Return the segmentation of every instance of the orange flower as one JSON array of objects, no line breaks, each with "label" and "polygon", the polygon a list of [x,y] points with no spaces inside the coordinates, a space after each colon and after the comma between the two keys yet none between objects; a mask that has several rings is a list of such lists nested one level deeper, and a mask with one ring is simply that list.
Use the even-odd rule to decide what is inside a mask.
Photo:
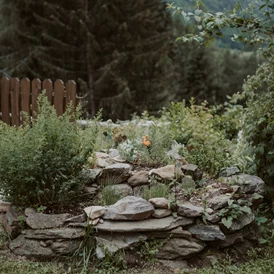
[{"label": "orange flower", "polygon": [[142,144],[143,144],[148,147],[150,147],[150,143],[151,144],[148,138],[148,136],[143,136],[142,139]]}]

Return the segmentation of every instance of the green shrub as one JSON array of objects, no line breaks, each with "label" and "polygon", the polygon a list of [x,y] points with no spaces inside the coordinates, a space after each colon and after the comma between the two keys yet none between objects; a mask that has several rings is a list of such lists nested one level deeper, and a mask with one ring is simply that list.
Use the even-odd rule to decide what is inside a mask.
[{"label": "green shrub", "polygon": [[38,117],[30,123],[18,128],[6,126],[0,123],[0,187],[6,197],[18,205],[46,206],[48,208],[69,206],[73,197],[81,191],[82,185],[79,176],[86,161],[88,156],[92,153],[94,141],[96,137],[92,134],[88,137],[81,130],[78,126],[76,121],[79,110],[75,115],[70,106],[63,115],[58,117],[54,108],[49,103],[44,94],[39,97]]},{"label": "green shrub", "polygon": [[185,145],[187,149],[184,156],[190,163],[197,164],[199,167],[213,176],[217,175],[221,168],[231,165],[231,156],[234,146],[232,142],[227,139],[223,131],[214,128],[213,120],[213,111],[206,106],[206,102],[200,105],[195,105],[192,99],[189,107],[185,107],[182,103],[172,103],[168,109],[164,109],[163,113],[162,120],[168,123],[167,127],[171,134],[171,138],[180,143]]},{"label": "green shrub", "polygon": [[[168,163],[169,159],[167,155],[167,151],[170,150],[172,141],[170,133],[167,127],[162,124],[160,120],[149,116],[145,112],[141,117],[135,116],[133,120],[129,122],[127,126],[123,126],[122,131],[123,135],[127,136],[127,141],[121,143],[118,147],[121,156],[125,159],[131,161],[135,161],[141,165],[154,166],[158,166],[163,165]],[[151,145],[147,146],[143,143],[143,139],[146,135]]]},{"label": "green shrub", "polygon": [[[244,136],[247,143],[244,153],[249,156],[253,158],[255,166],[254,165],[254,170],[257,175],[265,180],[266,183],[274,189],[273,185],[274,175],[274,106],[274,92],[269,92],[264,94],[259,95],[255,95],[247,101],[247,106],[245,115],[244,130]],[[251,172],[253,170],[248,170]]]}]

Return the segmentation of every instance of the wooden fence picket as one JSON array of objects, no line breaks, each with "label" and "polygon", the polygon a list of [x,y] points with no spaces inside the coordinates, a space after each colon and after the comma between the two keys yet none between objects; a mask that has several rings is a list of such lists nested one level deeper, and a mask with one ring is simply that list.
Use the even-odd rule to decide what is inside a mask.
[{"label": "wooden fence picket", "polygon": [[[27,78],[23,78],[21,81],[21,110],[29,115],[30,115],[30,80]],[[24,121],[24,117],[22,117],[22,121]]]},{"label": "wooden fence picket", "polygon": [[61,80],[56,80],[53,84],[50,79],[46,79],[42,82],[37,78],[31,81],[27,78],[23,78],[21,81],[17,78],[8,79],[7,77],[2,77],[0,84],[0,120],[9,125],[14,126],[19,126],[24,121],[24,117],[21,116],[24,111],[34,118],[37,114],[38,110],[38,104],[37,100],[40,93],[45,89],[46,91],[46,95],[49,101],[55,107],[57,115],[62,115],[66,109],[66,105],[71,101],[75,110],[76,106],[76,83],[70,79],[66,84]]},{"label": "wooden fence picket", "polygon": [[7,77],[3,77],[1,80],[1,107],[2,117],[2,121],[7,124],[10,125],[10,106],[9,102],[10,86],[10,81]]},{"label": "wooden fence picket", "polygon": [[62,115],[64,112],[64,84],[62,80],[59,79],[54,82],[54,104],[57,114],[58,115]]},{"label": "wooden fence picket", "polygon": [[49,79],[45,79],[43,82],[43,90],[46,90],[46,94],[50,103],[53,104],[53,84],[51,80]]},{"label": "wooden fence picket", "polygon": [[36,78],[32,81],[32,93],[31,91],[32,96],[31,113],[32,117],[36,117],[36,116],[38,112],[38,102],[37,102],[39,94],[41,93],[41,83],[40,79]]},{"label": "wooden fence picket", "polygon": [[20,109],[19,105],[20,91],[20,80],[17,78],[12,78],[11,81],[11,119],[12,125],[20,126]]}]

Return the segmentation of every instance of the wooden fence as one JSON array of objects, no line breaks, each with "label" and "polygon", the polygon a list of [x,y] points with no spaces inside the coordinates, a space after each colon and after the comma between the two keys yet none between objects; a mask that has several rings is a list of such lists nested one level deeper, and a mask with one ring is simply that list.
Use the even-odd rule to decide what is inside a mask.
[{"label": "wooden fence", "polygon": [[6,76],[1,79],[0,92],[0,120],[1,120],[9,125],[19,126],[22,122],[22,112],[25,112],[32,116],[37,112],[37,98],[42,91],[42,90],[46,90],[46,94],[50,102],[55,108],[58,115],[62,115],[64,112],[68,103],[72,101],[74,108],[76,105],[76,83],[70,79],[66,84],[61,80],[57,80],[53,83],[50,79],[47,79],[42,82],[37,78],[31,81],[27,78],[23,78],[21,81],[17,78],[8,79]]}]

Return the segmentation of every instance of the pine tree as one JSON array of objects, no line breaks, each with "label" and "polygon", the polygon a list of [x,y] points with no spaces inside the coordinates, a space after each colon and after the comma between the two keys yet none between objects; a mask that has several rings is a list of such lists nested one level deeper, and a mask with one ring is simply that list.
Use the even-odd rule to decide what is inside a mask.
[{"label": "pine tree", "polygon": [[[80,0],[70,1],[60,0],[56,1],[48,0],[42,2],[31,0],[22,1],[10,0],[2,0],[0,8],[1,8],[4,27],[9,20],[10,16],[16,17],[11,29],[0,35],[1,44],[6,46],[1,55],[3,60],[0,64],[10,75],[46,78],[76,79],[81,85],[82,92],[88,94],[88,106],[87,111],[92,117],[98,108],[104,107],[105,113],[112,118],[129,118],[130,113],[136,112],[140,113],[145,109],[153,111],[157,110],[172,98],[173,91],[169,91],[174,87],[170,83],[175,82],[170,56],[172,49],[172,44],[170,34],[171,20],[169,14],[165,10],[165,5],[158,0],[147,1],[97,0]],[[16,51],[16,55],[9,55]],[[7,63],[8,56],[12,56]],[[11,36],[16,39],[9,40]]]}]

